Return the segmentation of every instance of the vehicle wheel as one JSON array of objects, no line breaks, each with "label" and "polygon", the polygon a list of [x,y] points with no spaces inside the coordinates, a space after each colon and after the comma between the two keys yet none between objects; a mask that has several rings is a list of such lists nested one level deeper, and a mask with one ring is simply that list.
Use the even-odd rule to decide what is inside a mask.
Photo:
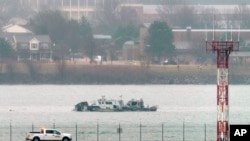
[{"label": "vehicle wheel", "polygon": [[40,141],[40,139],[38,138],[34,138],[33,141]]},{"label": "vehicle wheel", "polygon": [[63,138],[63,140],[61,141],[69,141],[69,139],[67,138]]}]

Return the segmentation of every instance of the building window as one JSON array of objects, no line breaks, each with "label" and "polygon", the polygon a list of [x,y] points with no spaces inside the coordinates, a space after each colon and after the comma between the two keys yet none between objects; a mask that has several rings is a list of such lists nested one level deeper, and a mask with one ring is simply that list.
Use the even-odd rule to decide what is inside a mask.
[{"label": "building window", "polygon": [[31,50],[37,50],[38,49],[38,45],[36,43],[32,43],[31,46]]},{"label": "building window", "polygon": [[49,45],[47,43],[43,43],[39,46],[43,49],[49,49]]}]

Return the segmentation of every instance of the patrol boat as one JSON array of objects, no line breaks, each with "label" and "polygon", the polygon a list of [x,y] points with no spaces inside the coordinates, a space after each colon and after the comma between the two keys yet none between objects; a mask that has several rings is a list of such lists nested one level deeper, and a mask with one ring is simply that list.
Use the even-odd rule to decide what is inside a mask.
[{"label": "patrol boat", "polygon": [[148,107],[150,106],[145,107],[142,99],[136,100],[137,99],[132,99],[129,101],[128,101],[126,105],[124,105],[124,101],[122,100],[106,99],[105,96],[102,96],[101,98],[93,102],[89,105],[88,102],[84,101],[85,102],[81,102],[75,105],[75,111],[90,111],[107,112],[112,112],[121,111],[119,112],[126,111],[157,111],[157,106]]}]

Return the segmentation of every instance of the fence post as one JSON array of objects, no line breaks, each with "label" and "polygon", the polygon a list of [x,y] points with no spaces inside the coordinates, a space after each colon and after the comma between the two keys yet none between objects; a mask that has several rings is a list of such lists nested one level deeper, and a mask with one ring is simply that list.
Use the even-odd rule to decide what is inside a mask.
[{"label": "fence post", "polygon": [[185,141],[185,119],[183,122],[183,141]]},{"label": "fence post", "polygon": [[10,119],[10,141],[12,141],[12,121]]},{"label": "fence post", "polygon": [[99,122],[97,120],[97,141],[99,141]]},{"label": "fence post", "polygon": [[205,141],[206,141],[206,122],[205,124]]},{"label": "fence post", "polygon": [[162,141],[164,141],[164,124],[162,122]]},{"label": "fence post", "polygon": [[141,131],[142,127],[141,122],[140,120],[140,141],[142,141],[142,129]]},{"label": "fence post", "polygon": [[77,141],[78,132],[77,130],[78,126],[77,128],[77,122],[76,124],[76,141]]},{"label": "fence post", "polygon": [[121,141],[121,131],[120,122],[119,124],[119,129],[118,127],[119,137],[119,141]]}]

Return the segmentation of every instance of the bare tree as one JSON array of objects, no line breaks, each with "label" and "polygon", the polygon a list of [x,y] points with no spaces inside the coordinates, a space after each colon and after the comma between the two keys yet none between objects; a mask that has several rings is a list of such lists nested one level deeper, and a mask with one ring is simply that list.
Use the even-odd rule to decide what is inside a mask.
[{"label": "bare tree", "polygon": [[118,13],[118,9],[117,9],[120,3],[118,2],[120,1],[114,0],[105,0],[105,2],[101,3],[100,2],[98,6],[97,10],[98,8],[97,15],[97,25],[103,25],[103,26],[107,25],[111,25],[118,24],[119,18]]},{"label": "bare tree", "polygon": [[[201,25],[200,28],[212,28],[215,27],[213,26],[218,27],[217,22],[218,24],[217,20],[222,19],[222,16],[217,9],[213,8],[208,8],[210,7],[206,8],[200,11],[199,16],[198,14],[198,18],[197,20],[200,24]],[[217,25],[214,25],[215,24]]]},{"label": "bare tree", "polygon": [[11,53],[12,55],[13,51],[9,42],[2,38],[0,38],[0,72],[2,71],[2,67],[4,62],[7,58],[11,58]]},{"label": "bare tree", "polygon": [[0,0],[0,25],[4,25],[9,22],[10,19],[14,17],[18,17],[23,18],[25,19],[30,17],[34,12],[32,12],[32,10],[25,5],[21,5],[19,1],[17,0]]},{"label": "bare tree", "polygon": [[125,25],[132,22],[133,23],[139,24],[141,21],[137,12],[137,9],[135,9],[139,7],[133,7],[129,5],[123,4],[122,5],[122,1],[118,0],[105,0],[105,2],[99,4],[97,16],[97,22],[95,26],[96,26],[99,31],[100,32],[109,34],[113,34],[118,26]]},{"label": "bare tree", "polygon": [[238,21],[238,24],[242,25],[241,26],[241,28],[250,28],[250,8],[246,5],[239,5],[239,6],[235,8],[235,18],[234,16],[235,21]]},{"label": "bare tree", "polygon": [[84,43],[85,48],[84,46],[85,51],[88,55],[90,59],[90,63],[94,62],[93,61],[93,58],[96,52],[96,45],[94,41],[93,34],[90,32],[88,33],[87,34],[84,40],[85,40],[85,45]]},{"label": "bare tree", "polygon": [[166,4],[162,6],[163,7],[158,9],[158,10],[163,20],[164,20],[172,27],[178,26],[179,27],[193,26],[194,27],[198,25],[197,20],[197,12],[195,8],[193,6],[183,5],[175,4],[176,3],[172,4]]},{"label": "bare tree", "polygon": [[126,24],[130,22],[140,24],[142,21],[143,20],[139,18],[141,17],[137,14],[136,10],[137,12],[136,8],[132,8],[132,7],[127,6],[125,7],[121,7],[120,10],[121,8],[119,15],[120,13],[120,19],[122,19],[122,22],[119,23],[124,24]]}]

